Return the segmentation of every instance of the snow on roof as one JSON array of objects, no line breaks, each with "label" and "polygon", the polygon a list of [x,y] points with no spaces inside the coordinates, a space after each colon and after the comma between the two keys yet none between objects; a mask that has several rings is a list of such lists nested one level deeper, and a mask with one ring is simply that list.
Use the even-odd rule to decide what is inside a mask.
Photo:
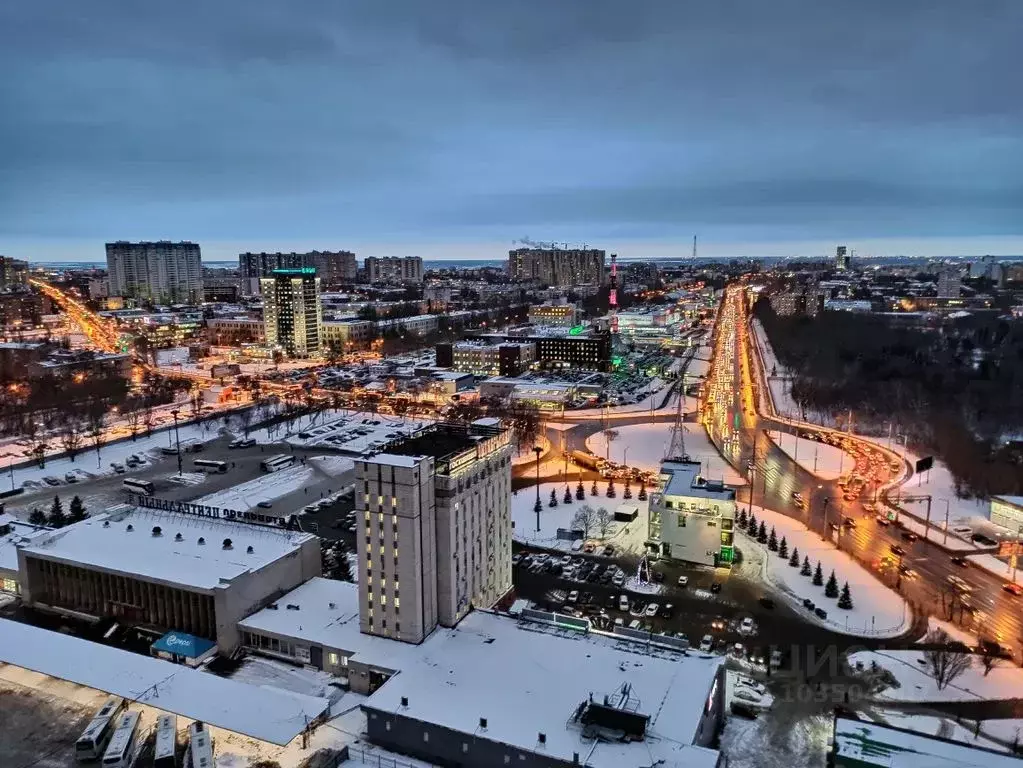
[{"label": "snow on roof", "polygon": [[983,764],[987,768],[1019,768],[1022,762],[1016,757],[924,734],[871,722],[841,717],[835,717],[834,748],[837,756],[861,765],[888,768],[965,768]]},{"label": "snow on roof", "polygon": [[1023,496],[1015,495],[998,495],[991,498],[1002,501],[1010,505],[1023,508]]},{"label": "snow on roof", "polygon": [[10,526],[10,532],[0,537],[0,569],[14,572],[18,571],[18,562],[17,549],[19,544],[26,543],[34,537],[46,534],[47,530],[30,524],[18,521],[4,513],[0,518],[0,526]]},{"label": "snow on roof", "polygon": [[359,625],[359,598],[356,584],[319,577],[315,577],[280,598],[277,604],[298,605],[300,610],[275,610],[266,608],[239,622],[239,628],[272,633],[346,651],[353,660],[363,664],[394,671],[417,656],[419,647],[389,639],[361,633]]},{"label": "snow on roof", "polygon": [[150,705],[156,708],[279,745],[286,745],[303,730],[307,722],[320,716],[329,706],[328,700],[267,687],[256,687],[158,659],[129,652],[21,623],[0,619],[0,661]]},{"label": "snow on roof", "polygon": [[[574,752],[585,757],[585,764],[594,768],[663,764],[713,768],[718,762],[718,752],[692,745],[722,660],[688,657],[666,651],[647,654],[633,644],[601,636],[552,634],[536,625],[482,612],[473,612],[453,630],[437,630],[421,647],[415,663],[405,666],[362,705],[367,709],[395,713],[534,752],[571,762]],[[650,718],[644,742],[594,742],[583,737],[579,726],[570,722],[577,708],[592,695],[595,701],[620,690],[625,682],[631,686],[629,702]],[[480,717],[487,720],[486,731],[480,731]],[[546,734],[546,744],[539,744],[539,733]]]},{"label": "snow on roof", "polygon": [[[297,550],[312,535],[278,528],[119,505],[105,513],[34,539],[22,548],[27,554],[42,558],[129,574],[151,580],[203,590],[212,590],[224,580],[229,581],[247,572],[257,570]],[[223,539],[231,539],[231,549],[223,549]],[[152,528],[159,526],[162,535],[153,536]]]},{"label": "snow on roof", "polygon": [[390,466],[394,466],[411,468],[414,467],[422,461],[423,457],[408,456],[395,454],[381,453],[364,459],[366,463],[380,464]]}]

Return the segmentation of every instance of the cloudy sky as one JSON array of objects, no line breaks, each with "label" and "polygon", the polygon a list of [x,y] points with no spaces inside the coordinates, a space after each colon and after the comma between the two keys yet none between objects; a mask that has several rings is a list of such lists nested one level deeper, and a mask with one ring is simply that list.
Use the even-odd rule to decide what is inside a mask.
[{"label": "cloudy sky", "polygon": [[509,2],[394,0],[219,0],[131,3],[96,0],[35,0],[0,3],[0,253],[35,259],[99,259],[108,239],[192,239],[202,243],[205,258],[227,258],[247,249],[357,248],[361,255],[397,253],[497,258],[519,237],[601,245],[630,256],[685,254],[698,233],[705,253],[765,254],[824,251],[837,241],[876,253],[1023,253],[1023,1],[954,0],[720,0],[698,3],[681,0],[516,0]]}]

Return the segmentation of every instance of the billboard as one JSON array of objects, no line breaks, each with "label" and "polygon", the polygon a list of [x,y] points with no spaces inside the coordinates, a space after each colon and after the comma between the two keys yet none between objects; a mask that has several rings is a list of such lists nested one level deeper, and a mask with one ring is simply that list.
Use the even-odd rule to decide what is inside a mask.
[{"label": "billboard", "polygon": [[933,465],[933,456],[927,456],[916,461],[915,468],[916,473],[922,473],[931,469]]}]

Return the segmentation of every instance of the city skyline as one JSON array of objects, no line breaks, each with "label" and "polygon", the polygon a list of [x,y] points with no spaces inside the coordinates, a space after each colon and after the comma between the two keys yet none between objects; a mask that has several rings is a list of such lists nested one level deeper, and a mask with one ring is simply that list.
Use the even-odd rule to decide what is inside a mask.
[{"label": "city skyline", "polygon": [[464,258],[501,258],[513,240],[529,235],[649,256],[672,250],[687,256],[694,232],[704,246],[841,241],[868,253],[857,241],[915,239],[943,254],[965,251],[939,243],[976,237],[1012,237],[1013,247],[969,251],[1020,253],[1020,108],[1008,73],[1023,69],[1022,53],[1012,37],[1023,21],[1019,4],[989,4],[983,14],[956,3],[863,3],[840,9],[799,2],[696,9],[661,2],[634,9],[613,2],[561,7],[532,2],[467,12],[457,3],[384,10],[378,6],[322,7],[301,16],[274,4],[140,9],[130,15],[100,4],[83,20],[79,9],[60,0],[46,5],[14,4],[0,12],[0,58],[4,65],[0,176],[0,252],[29,259],[88,259],[104,239],[192,239],[219,261],[243,250],[284,247],[348,247],[364,255],[460,255]]}]

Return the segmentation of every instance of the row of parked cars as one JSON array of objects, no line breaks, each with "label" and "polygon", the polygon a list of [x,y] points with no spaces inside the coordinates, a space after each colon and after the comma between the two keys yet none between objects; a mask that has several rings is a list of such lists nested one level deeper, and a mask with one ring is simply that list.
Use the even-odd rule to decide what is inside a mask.
[{"label": "row of parked cars", "polygon": [[538,574],[543,573],[571,580],[609,585],[622,586],[627,578],[623,570],[613,563],[602,563],[580,556],[539,553],[513,554],[512,565],[526,568],[529,572]]}]

